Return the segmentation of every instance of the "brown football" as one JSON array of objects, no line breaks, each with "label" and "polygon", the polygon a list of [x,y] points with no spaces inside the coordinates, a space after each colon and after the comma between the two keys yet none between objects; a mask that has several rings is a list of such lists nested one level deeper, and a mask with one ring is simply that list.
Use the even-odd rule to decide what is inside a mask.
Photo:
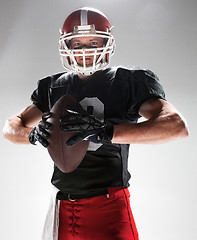
[{"label": "brown football", "polygon": [[51,111],[52,115],[51,116],[47,121],[51,123],[52,125],[50,132],[49,144],[47,149],[52,159],[57,167],[63,172],[68,173],[73,171],[76,169],[83,159],[87,151],[89,143],[89,141],[85,140],[82,141],[71,146],[66,145],[66,141],[74,135],[78,133],[76,132],[62,132],[60,129],[60,118],[69,114],[66,109],[69,106],[77,106],[82,107],[79,103],[73,96],[69,95],[64,95],[58,100],[52,108]]}]

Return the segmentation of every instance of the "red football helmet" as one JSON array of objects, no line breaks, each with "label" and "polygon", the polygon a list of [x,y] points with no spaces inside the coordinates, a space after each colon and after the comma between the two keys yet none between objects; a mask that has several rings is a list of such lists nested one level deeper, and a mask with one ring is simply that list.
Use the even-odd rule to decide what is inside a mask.
[{"label": "red football helmet", "polygon": [[[59,50],[63,66],[68,70],[78,72],[84,75],[89,75],[94,73],[94,72],[105,68],[109,65],[111,57],[114,52],[115,48],[115,41],[111,31],[112,27],[109,21],[105,15],[101,12],[95,9],[86,7],[75,11],[70,14],[66,19],[63,25],[59,42],[60,45]],[[71,49],[70,44],[70,40],[76,37],[91,37],[96,36],[103,39],[103,46],[98,48],[96,47],[90,49],[84,47],[80,49]],[[89,56],[93,57],[93,62],[91,66],[87,66],[85,58]],[[79,56],[83,58],[83,64],[79,65],[75,59]]]}]

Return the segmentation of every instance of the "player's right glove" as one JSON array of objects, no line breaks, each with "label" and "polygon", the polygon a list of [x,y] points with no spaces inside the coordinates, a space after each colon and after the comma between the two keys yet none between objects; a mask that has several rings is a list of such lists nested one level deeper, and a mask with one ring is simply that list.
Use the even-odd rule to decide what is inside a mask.
[{"label": "player's right glove", "polygon": [[48,147],[48,140],[50,136],[48,130],[51,129],[51,123],[47,122],[47,119],[51,116],[51,112],[47,112],[43,114],[42,119],[38,124],[37,126],[33,128],[29,135],[29,142],[35,146],[37,141],[41,143],[42,146],[47,147]]}]

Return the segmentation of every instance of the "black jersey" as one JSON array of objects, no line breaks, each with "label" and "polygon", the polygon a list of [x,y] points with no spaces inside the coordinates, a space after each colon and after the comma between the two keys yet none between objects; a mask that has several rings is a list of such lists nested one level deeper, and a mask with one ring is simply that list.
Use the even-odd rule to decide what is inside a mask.
[{"label": "black jersey", "polygon": [[[119,67],[115,68],[109,68],[103,71],[98,71],[87,79],[80,79],[77,74],[71,73],[62,73],[50,76],[43,79],[38,82],[38,87],[33,93],[31,97],[34,104],[43,112],[49,111],[58,99],[65,94],[71,94],[76,98],[85,109],[90,106],[93,110],[93,115],[102,121],[108,121],[113,124],[128,123],[136,123],[140,116],[138,111],[142,103],[149,98],[160,98],[165,99],[165,95],[162,87],[156,75],[152,72],[148,70],[137,69],[137,70]],[[88,150],[81,164],[71,173],[64,173],[59,170],[57,166],[54,167],[54,171],[51,182],[61,191],[68,194],[79,194],[88,193],[112,187],[129,187],[130,174],[128,171],[128,160],[129,144],[98,144],[90,143]]]}]

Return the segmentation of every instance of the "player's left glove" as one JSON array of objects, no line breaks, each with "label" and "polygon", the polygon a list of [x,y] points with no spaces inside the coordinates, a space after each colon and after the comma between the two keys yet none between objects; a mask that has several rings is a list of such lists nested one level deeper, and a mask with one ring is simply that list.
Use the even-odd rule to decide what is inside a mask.
[{"label": "player's left glove", "polygon": [[92,115],[90,114],[82,108],[76,107],[71,107],[67,108],[67,110],[70,114],[60,119],[61,123],[61,130],[65,132],[78,132],[78,134],[74,135],[74,136],[67,140],[66,145],[70,146],[79,142],[83,140],[88,140],[95,143],[111,143],[111,140],[113,136],[113,125],[109,123],[106,123],[102,122]]}]

